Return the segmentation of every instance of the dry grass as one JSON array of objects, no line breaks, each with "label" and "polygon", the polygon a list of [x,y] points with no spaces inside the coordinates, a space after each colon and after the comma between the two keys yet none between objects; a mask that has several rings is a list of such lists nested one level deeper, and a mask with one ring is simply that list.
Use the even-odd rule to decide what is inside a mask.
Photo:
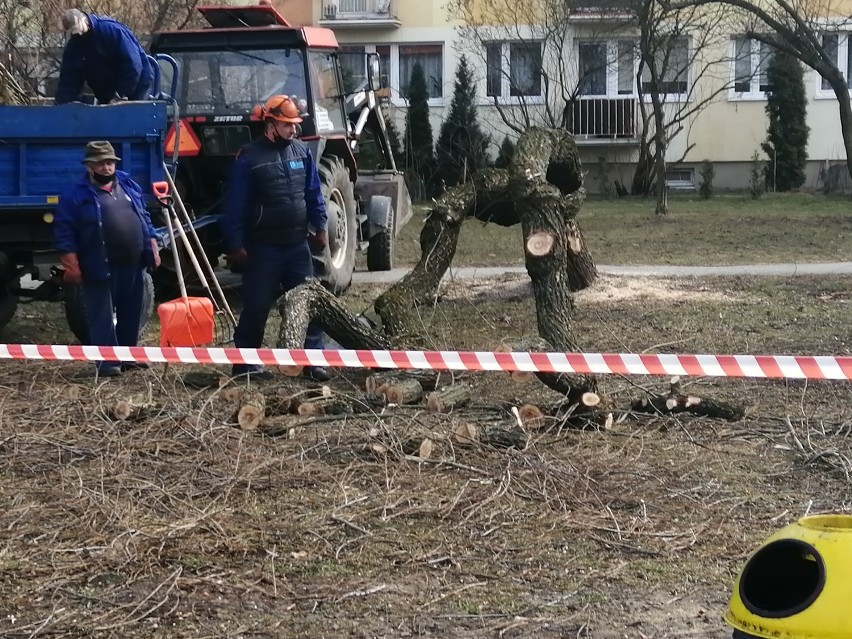
[{"label": "dry grass", "polygon": [[[0,595],[0,634],[4,637],[595,637],[727,637],[721,618],[733,577],[756,544],[770,532],[808,512],[849,510],[852,415],[849,384],[687,379],[688,391],[746,405],[747,419],[732,424],[703,419],[638,417],[625,413],[612,430],[534,432],[526,451],[455,446],[447,436],[462,419],[484,428],[514,424],[502,404],[553,398],[535,381],[518,384],[496,374],[471,375],[476,404],[453,415],[433,415],[416,406],[340,418],[276,417],[282,437],[241,432],[230,423],[234,408],[220,390],[185,387],[185,369],[149,370],[95,385],[86,365],[7,362],[0,367]],[[581,298],[576,321],[583,342],[602,350],[739,351],[745,338],[765,351],[799,337],[808,352],[838,353],[836,336],[848,339],[850,283],[799,279],[786,285],[738,279],[716,282],[673,282],[625,296]],[[535,321],[530,298],[519,283],[506,282],[488,291],[450,291],[425,319],[438,346],[486,348],[507,336],[530,333]],[[57,341],[64,339],[55,306],[35,304],[27,312],[40,326],[19,316],[3,337],[27,338],[55,327]],[[662,389],[665,379],[603,378],[603,390],[624,407],[647,389]],[[116,421],[108,413],[115,396],[149,394],[156,404],[136,421]],[[434,459],[422,460],[402,453],[402,442],[427,435],[439,445]],[[284,379],[263,386],[266,394],[293,394],[312,385],[308,380]],[[336,392],[355,394],[364,374],[350,370],[331,383]],[[361,289],[349,297],[353,306],[363,305],[373,292]],[[386,455],[368,452],[377,438],[387,445]],[[796,331],[793,317],[808,329]]]}]

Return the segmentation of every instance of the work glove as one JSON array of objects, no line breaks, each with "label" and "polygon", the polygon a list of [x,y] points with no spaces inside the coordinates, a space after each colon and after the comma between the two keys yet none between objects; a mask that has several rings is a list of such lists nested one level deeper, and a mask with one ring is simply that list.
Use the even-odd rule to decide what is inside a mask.
[{"label": "work glove", "polygon": [[64,270],[63,277],[63,282],[67,284],[78,285],[82,283],[82,277],[77,256],[75,253],[68,253],[61,255],[60,262]]},{"label": "work glove", "polygon": [[235,266],[243,266],[247,263],[248,255],[245,248],[240,248],[232,251],[228,254],[228,258],[231,264]]},{"label": "work glove", "polygon": [[320,230],[309,235],[308,238],[309,243],[312,249],[319,251],[324,250],[328,244],[328,236],[326,230]]}]

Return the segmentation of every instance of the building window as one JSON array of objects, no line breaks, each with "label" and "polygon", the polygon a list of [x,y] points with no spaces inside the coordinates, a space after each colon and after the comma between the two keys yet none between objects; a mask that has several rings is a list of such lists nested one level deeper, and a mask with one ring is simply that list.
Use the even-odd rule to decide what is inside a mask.
[{"label": "building window", "polygon": [[411,75],[415,65],[419,62],[424,72],[429,98],[441,98],[443,94],[443,58],[442,45],[399,45],[399,92],[402,97],[407,98]]},{"label": "building window", "polygon": [[490,97],[504,98],[511,97],[542,97],[542,44],[538,42],[493,42],[486,44],[486,95]]},{"label": "building window", "polygon": [[607,96],[607,44],[603,42],[584,42],[579,44],[579,91],[582,96]]},{"label": "building window", "polygon": [[[832,59],[844,75],[846,79],[847,87],[852,87],[850,80],[852,77],[852,47],[850,47],[850,33],[827,33],[822,35],[822,45],[826,52]],[[831,86],[825,78],[821,78],[821,91],[832,91]]]},{"label": "building window", "polygon": [[772,50],[770,45],[750,38],[736,37],[734,41],[734,92],[739,97],[749,97],[764,98],[766,92],[770,90],[767,79],[767,69]]},{"label": "building window", "polygon": [[367,79],[367,53],[378,53],[380,63],[381,87],[386,88],[390,86],[389,80],[390,60],[390,45],[371,46],[363,45],[342,45],[338,54],[343,78],[344,91],[348,93],[365,87]]},{"label": "building window", "polygon": [[366,53],[364,45],[342,45],[338,54],[343,78],[344,91],[348,93],[356,90],[360,87],[365,85],[366,81]]},{"label": "building window", "polygon": [[658,86],[652,81],[650,71],[647,65],[643,66],[642,79],[642,88],[644,93],[650,93],[655,92],[666,95],[685,95],[688,91],[689,45],[687,37],[677,37],[669,40],[669,46],[662,47],[654,53],[656,70],[660,77]]},{"label": "building window", "polygon": [[635,42],[628,40],[619,40],[615,41],[596,41],[580,42],[578,46],[578,75],[579,79],[578,92],[582,96],[614,97],[618,95],[634,95],[636,65]]},{"label": "building window", "polygon": [[694,168],[678,168],[674,169],[670,169],[666,171],[666,186],[671,189],[680,190],[691,190],[695,189],[695,172]]}]

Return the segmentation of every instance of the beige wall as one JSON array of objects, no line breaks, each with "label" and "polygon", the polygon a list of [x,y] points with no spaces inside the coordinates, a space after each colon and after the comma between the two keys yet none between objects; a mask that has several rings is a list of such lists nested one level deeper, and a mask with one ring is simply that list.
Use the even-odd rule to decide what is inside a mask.
[{"label": "beige wall", "polygon": [[[313,4],[312,0],[271,0],[271,3],[286,20],[291,24],[295,26],[304,26],[314,24],[314,19]],[[254,1],[248,4],[255,4]]]}]

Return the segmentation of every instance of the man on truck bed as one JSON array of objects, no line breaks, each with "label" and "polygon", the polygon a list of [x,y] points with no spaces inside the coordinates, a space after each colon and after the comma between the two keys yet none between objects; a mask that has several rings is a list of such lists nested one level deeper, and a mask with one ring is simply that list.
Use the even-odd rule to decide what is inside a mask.
[{"label": "man on truck bed", "polygon": [[[89,337],[92,345],[111,346],[137,346],[143,309],[145,269],[160,266],[158,247],[150,216],[145,207],[141,188],[127,173],[115,170],[118,159],[109,141],[94,141],[87,144],[84,160],[86,174],[60,197],[54,222],[54,239],[64,270],[63,281],[72,285],[82,285],[86,307]],[[96,370],[99,376],[111,377],[133,368],[148,368],[145,363],[98,362]]]},{"label": "man on truck bed", "polygon": [[[298,108],[288,96],[277,95],[268,99],[264,106],[255,106],[253,115],[265,121],[264,135],[240,149],[232,169],[221,226],[231,262],[244,266],[242,281],[244,304],[234,336],[235,347],[257,348],[262,345],[266,321],[273,304],[280,295],[314,276],[311,248],[322,249],[327,245],[326,209],[316,164],[308,147],[296,137],[297,124],[302,122]],[[271,373],[255,365],[233,365],[233,374],[262,378],[270,377]],[[305,347],[309,349],[323,349],[322,330],[312,323],[306,336]],[[326,381],[331,377],[325,368],[308,366],[304,374],[318,381]]]},{"label": "man on truck bed", "polygon": [[84,81],[91,87],[99,104],[105,104],[128,100],[147,100],[153,86],[154,74],[145,51],[127,26],[111,18],[85,13],[77,9],[70,9],[63,14],[62,23],[68,38],[63,54],[55,102],[61,104],[80,100]]}]

